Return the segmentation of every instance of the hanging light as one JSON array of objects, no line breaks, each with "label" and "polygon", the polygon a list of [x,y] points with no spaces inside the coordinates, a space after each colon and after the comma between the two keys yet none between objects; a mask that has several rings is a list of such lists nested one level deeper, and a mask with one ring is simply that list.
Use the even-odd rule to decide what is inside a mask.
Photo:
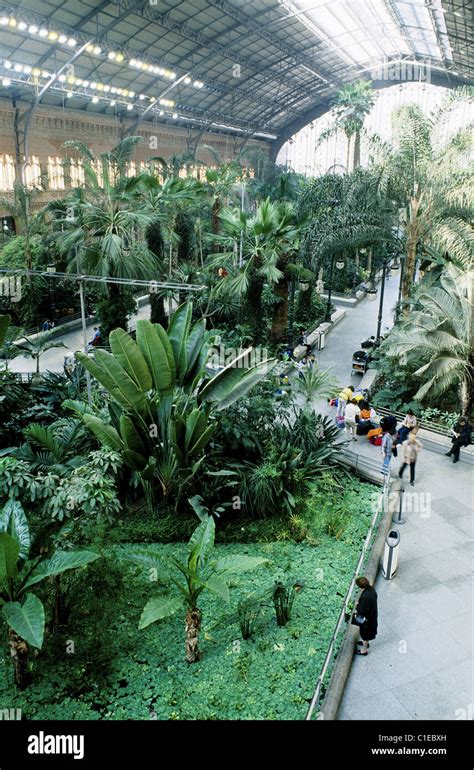
[{"label": "hanging light", "polygon": [[342,270],[345,266],[345,262],[343,260],[339,260],[335,262],[335,265],[338,270]]},{"label": "hanging light", "polygon": [[391,270],[394,272],[398,271],[398,270],[400,267],[400,263],[398,259],[396,259],[392,262],[391,266]]},{"label": "hanging light", "polygon": [[366,290],[366,298],[370,301],[375,301],[377,297],[378,293],[377,288],[373,285]]}]

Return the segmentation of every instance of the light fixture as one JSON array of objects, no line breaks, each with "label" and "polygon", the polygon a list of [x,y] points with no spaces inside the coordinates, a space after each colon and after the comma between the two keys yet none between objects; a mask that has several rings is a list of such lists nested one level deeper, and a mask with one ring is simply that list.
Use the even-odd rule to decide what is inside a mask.
[{"label": "light fixture", "polygon": [[29,65],[24,65],[23,70],[25,74],[30,74],[32,71],[32,67]]},{"label": "light fixture", "polygon": [[8,25],[8,17],[6,16],[1,16],[0,19],[0,25],[4,26]]},{"label": "light fixture", "polygon": [[119,52],[116,56],[116,61],[120,63],[124,61],[124,56],[123,54]]},{"label": "light fixture", "polygon": [[61,34],[58,39],[58,42],[61,44],[63,44],[67,43],[67,36],[63,34]]},{"label": "light fixture", "polygon": [[140,94],[139,96],[139,100],[144,100],[146,98],[144,94]]},{"label": "light fixture", "polygon": [[104,92],[109,92],[111,89],[110,85],[106,84],[103,87]]},{"label": "light fixture", "polygon": [[65,82],[66,80],[66,76],[64,74],[60,74],[58,77],[59,82]]},{"label": "light fixture", "polygon": [[85,88],[89,87],[90,84],[88,80],[84,80],[82,85],[83,85],[84,89]]},{"label": "light fixture", "polygon": [[68,76],[67,79],[67,83],[72,85],[73,84],[75,83],[75,77],[73,76]]},{"label": "light fixture", "polygon": [[102,50],[99,46],[95,46],[93,49],[93,53],[96,55],[100,55],[100,54]]},{"label": "light fixture", "polygon": [[67,43],[68,46],[70,47],[74,47],[77,45],[77,41],[73,38],[68,38]]},{"label": "light fixture", "polygon": [[184,83],[187,85],[189,85],[191,82],[191,78],[189,77],[185,77],[184,79]]},{"label": "light fixture", "polygon": [[110,51],[108,54],[108,59],[112,61],[116,59],[116,53],[114,51]]},{"label": "light fixture", "polygon": [[94,90],[97,88],[97,83],[95,82],[91,82],[90,84],[90,88]]},{"label": "light fixture", "polygon": [[48,36],[48,30],[44,28],[41,28],[39,31],[39,36],[43,38]]},{"label": "light fixture", "polygon": [[32,71],[33,76],[35,77],[39,77],[41,74],[41,70],[40,70],[37,68],[33,68]]},{"label": "light fixture", "polygon": [[92,103],[96,104],[97,103],[99,102],[99,98],[97,96],[93,96],[92,99]]},{"label": "light fixture", "polygon": [[56,265],[53,263],[49,263],[47,266],[47,273],[55,273],[56,271]]},{"label": "light fixture", "polygon": [[115,99],[110,101],[110,106],[114,106],[116,105],[116,101]]},{"label": "light fixture", "polygon": [[57,32],[51,31],[48,35],[48,39],[53,42],[55,42],[57,39],[58,41],[59,36]]},{"label": "light fixture", "polygon": [[20,31],[24,31],[27,27],[27,25],[24,21],[20,21],[18,24],[18,28]]},{"label": "light fixture", "polygon": [[9,69],[13,68],[12,67],[12,63],[8,60],[5,60],[4,63],[4,68]]},{"label": "light fixture", "polygon": [[14,17],[10,17],[8,21],[8,25],[13,28],[16,28],[17,26],[17,22],[15,18]]},{"label": "light fixture", "polygon": [[68,91],[66,95],[68,97],[66,98],[71,98],[73,95],[74,94],[70,91]]},{"label": "light fixture", "polygon": [[88,44],[86,47],[85,51],[89,53],[93,52],[93,48],[94,48],[92,44]]},{"label": "light fixture", "polygon": [[129,64],[131,67],[135,67],[137,62],[136,61],[135,59],[131,59],[129,62]]},{"label": "light fixture", "polygon": [[128,94],[129,97],[133,98],[135,96],[135,92],[133,91],[129,91]]},{"label": "light fixture", "polygon": [[23,66],[21,64],[17,63],[14,66],[14,71],[17,72],[22,72],[23,68]]},{"label": "light fixture", "polygon": [[33,24],[29,26],[28,29],[29,34],[34,35],[38,33],[38,27],[35,25]]},{"label": "light fixture", "polygon": [[127,110],[129,111],[133,109],[133,105],[129,103],[128,105],[127,103]]},{"label": "light fixture", "polygon": [[6,87],[11,85],[11,80],[8,78],[3,78],[2,81],[2,85]]},{"label": "light fixture", "polygon": [[177,113],[173,113],[172,116],[173,119],[177,119],[178,118],[178,114]]},{"label": "light fixture", "polygon": [[164,115],[164,111],[162,110],[160,110],[159,113],[160,116],[163,116]]},{"label": "light fixture", "polygon": [[342,270],[344,268],[345,264],[346,263],[342,260],[337,260],[339,261],[336,261],[335,265],[338,270]]},{"label": "light fixture", "polygon": [[202,81],[196,80],[195,80],[193,84],[194,86],[195,87],[200,89],[201,88],[205,85],[204,84]]},{"label": "light fixture", "polygon": [[371,301],[375,301],[377,297],[378,292],[376,287],[372,285],[371,287],[366,290],[366,296],[367,300]]}]

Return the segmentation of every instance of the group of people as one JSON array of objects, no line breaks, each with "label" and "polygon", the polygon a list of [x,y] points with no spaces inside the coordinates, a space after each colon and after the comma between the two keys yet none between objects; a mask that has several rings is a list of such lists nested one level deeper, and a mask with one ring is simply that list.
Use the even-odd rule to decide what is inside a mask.
[{"label": "group of people", "polygon": [[45,332],[46,332],[54,328],[54,322],[46,318],[42,325],[42,331]]}]

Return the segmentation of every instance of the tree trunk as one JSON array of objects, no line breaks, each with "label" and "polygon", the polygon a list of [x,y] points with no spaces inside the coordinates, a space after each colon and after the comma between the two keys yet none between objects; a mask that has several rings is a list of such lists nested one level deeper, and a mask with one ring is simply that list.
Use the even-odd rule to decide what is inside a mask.
[{"label": "tree trunk", "polygon": [[284,275],[274,287],[275,294],[279,297],[279,302],[273,306],[272,323],[270,337],[272,343],[277,343],[286,340],[286,336],[288,323],[289,285],[289,277]]},{"label": "tree trunk", "polygon": [[407,238],[407,253],[405,261],[402,283],[402,299],[407,300],[410,295],[414,278],[416,263],[416,254],[419,237],[419,225],[418,214],[421,202],[419,198],[413,197],[410,199],[408,221],[406,230]]},{"label": "tree trunk", "polygon": [[219,216],[221,209],[221,203],[220,198],[216,197],[213,204],[211,212],[211,229],[212,233],[218,235],[220,230],[220,221]]},{"label": "tree trunk", "polygon": [[458,391],[461,408],[461,415],[469,418],[472,400],[470,384],[469,380],[466,378],[461,380]]},{"label": "tree trunk", "polygon": [[354,141],[353,164],[353,171],[360,166],[360,160],[361,140],[360,133],[358,130],[355,134]]},{"label": "tree trunk", "polygon": [[201,627],[201,612],[197,607],[192,610],[188,610],[186,613],[185,629],[186,633],[186,659],[188,663],[195,663],[202,657],[198,646],[199,640],[198,638]]},{"label": "tree trunk", "polygon": [[60,626],[65,625],[67,621],[68,615],[64,598],[61,587],[61,575],[57,575],[54,580],[55,584],[55,600],[53,618],[53,628]]},{"label": "tree trunk", "polygon": [[29,668],[29,648],[27,642],[20,637],[13,629],[9,628],[9,640],[11,656],[13,660],[14,672],[14,680],[19,689],[24,689],[30,684],[32,679],[31,672]]},{"label": "tree trunk", "polygon": [[150,321],[153,323],[159,323],[165,328],[167,327],[168,319],[165,310],[165,299],[163,295],[153,293],[149,295],[150,305]]},{"label": "tree trunk", "polygon": [[350,172],[350,152],[351,138],[348,134],[347,138],[347,142],[346,163],[346,173],[349,174]]},{"label": "tree trunk", "polygon": [[247,293],[247,303],[249,314],[249,320],[252,326],[252,334],[255,344],[259,341],[262,335],[262,318],[263,314],[262,309],[262,296],[264,284],[264,279],[260,276],[253,276],[250,281]]}]

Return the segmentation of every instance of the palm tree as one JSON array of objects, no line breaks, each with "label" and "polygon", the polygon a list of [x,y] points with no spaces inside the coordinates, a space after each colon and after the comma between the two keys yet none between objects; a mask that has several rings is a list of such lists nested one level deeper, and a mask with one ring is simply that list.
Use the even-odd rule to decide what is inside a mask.
[{"label": "palm tree", "polygon": [[[216,241],[233,249],[218,257],[220,267],[224,265],[228,274],[221,281],[222,288],[230,290],[238,296],[245,295],[254,332],[254,338],[258,339],[262,333],[262,295],[265,282],[273,286],[278,299],[273,312],[271,336],[274,341],[284,338],[288,317],[288,291],[293,269],[297,269],[293,261],[296,257],[299,245],[299,228],[293,206],[287,202],[275,203],[267,199],[258,206],[254,215],[250,216],[245,213],[225,208],[220,217],[223,231],[222,236],[217,236]],[[242,261],[238,256],[238,247],[242,242]]]},{"label": "palm tree", "polygon": [[463,269],[468,269],[472,261],[473,236],[472,221],[472,203],[474,191],[474,176],[469,169],[469,156],[474,142],[472,126],[459,129],[442,147],[439,140],[439,131],[447,117],[454,101],[466,97],[466,89],[461,89],[458,93],[453,92],[441,106],[429,116],[425,116],[420,108],[412,104],[401,107],[394,115],[394,144],[377,142],[381,150],[382,186],[391,199],[396,200],[401,209],[399,223],[406,246],[406,251],[402,285],[402,298],[407,301],[413,286],[418,254],[432,247],[448,255],[449,259]]},{"label": "palm tree", "polygon": [[414,398],[421,401],[427,398],[437,398],[453,387],[457,387],[462,414],[469,414],[472,398],[472,384],[474,369],[473,331],[472,320],[472,272],[463,272],[451,264],[442,269],[435,269],[433,278],[428,271],[420,283],[413,302],[413,308],[405,319],[394,327],[386,341],[381,346],[393,358],[404,357],[408,363],[413,362],[421,364],[414,375],[424,379]]},{"label": "palm tree", "polygon": [[14,182],[13,197],[0,196],[0,207],[8,212],[9,215],[14,219],[17,232],[24,238],[24,264],[27,270],[31,270],[33,266],[33,259],[32,248],[35,236],[37,236],[41,233],[44,218],[42,211],[32,213],[32,209],[42,189],[41,187],[37,188],[29,189],[18,182]]},{"label": "palm tree", "polygon": [[350,172],[350,154],[351,140],[354,136],[353,162],[352,169],[357,168],[360,164],[360,140],[365,118],[372,108],[375,101],[375,96],[370,81],[361,81],[344,85],[337,93],[335,98],[336,128],[343,130],[347,138],[347,149],[346,172]]},{"label": "palm tree", "polygon": [[25,342],[17,343],[17,347],[20,353],[33,359],[36,363],[36,375],[40,376],[40,360],[42,355],[51,349],[61,347],[66,348],[65,344],[54,338],[54,330],[52,330],[47,332],[35,335],[33,338],[29,338],[25,337]]},{"label": "palm tree", "polygon": [[[135,249],[134,242],[139,232],[152,221],[152,214],[138,207],[135,196],[137,180],[126,176],[127,164],[140,137],[128,137],[110,151],[96,157],[90,149],[80,142],[70,141],[64,145],[82,154],[86,188],[74,190],[66,200],[66,208],[73,214],[63,221],[69,229],[56,236],[60,251],[69,255],[69,270],[118,279],[135,279],[150,280],[155,278],[155,256],[144,246]],[[125,328],[128,314],[133,307],[129,293],[121,284],[106,283],[107,302],[103,304],[102,331],[105,337],[110,330],[119,326]],[[64,210],[64,201],[60,201],[60,206],[55,202],[46,208],[51,211]]]}]

